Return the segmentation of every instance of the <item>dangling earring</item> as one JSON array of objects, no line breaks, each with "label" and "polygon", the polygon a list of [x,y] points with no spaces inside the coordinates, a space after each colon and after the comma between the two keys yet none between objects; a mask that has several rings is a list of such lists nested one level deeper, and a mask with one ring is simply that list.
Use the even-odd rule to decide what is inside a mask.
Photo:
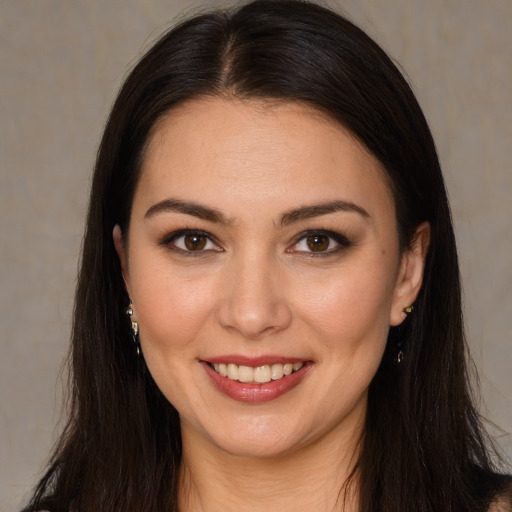
[{"label": "dangling earring", "polygon": [[406,317],[402,323],[396,329],[395,343],[394,354],[393,360],[396,365],[400,365],[403,361],[405,356],[404,355],[403,344],[404,340],[403,331],[403,327],[409,316],[414,310],[414,307],[411,305],[406,307],[402,310]]},{"label": "dangling earring", "polygon": [[139,334],[138,323],[132,318],[133,312],[133,305],[130,301],[127,311],[126,309],[126,314],[129,315],[131,322],[131,330],[132,340],[136,349],[136,353],[138,357],[141,355],[141,349],[139,341]]}]

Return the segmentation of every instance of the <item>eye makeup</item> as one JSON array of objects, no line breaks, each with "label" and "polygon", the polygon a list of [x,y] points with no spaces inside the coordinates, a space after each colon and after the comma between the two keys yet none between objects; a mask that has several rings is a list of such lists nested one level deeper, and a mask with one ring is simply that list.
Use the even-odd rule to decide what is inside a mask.
[{"label": "eye makeup", "polygon": [[338,253],[352,246],[352,242],[343,234],[331,230],[319,229],[313,229],[302,232],[297,236],[293,246],[285,251],[290,254],[299,253],[315,257],[324,257]]}]

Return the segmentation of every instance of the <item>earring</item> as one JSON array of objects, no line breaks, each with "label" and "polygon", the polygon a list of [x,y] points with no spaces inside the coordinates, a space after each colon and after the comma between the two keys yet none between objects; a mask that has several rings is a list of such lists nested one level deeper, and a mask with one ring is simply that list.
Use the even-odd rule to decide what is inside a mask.
[{"label": "earring", "polygon": [[131,325],[131,330],[132,340],[135,346],[137,356],[139,357],[141,353],[141,349],[139,341],[139,332],[138,323],[132,318],[133,314],[133,305],[130,301],[127,311],[126,309],[126,314],[130,317]]},{"label": "earring", "polygon": [[403,347],[404,337],[403,333],[404,325],[407,320],[409,316],[414,310],[413,304],[406,307],[402,310],[406,317],[402,323],[396,329],[394,354],[393,360],[396,365],[400,365],[403,361],[405,357]]},{"label": "earring", "polygon": [[402,341],[401,333],[399,333],[399,339],[396,341],[395,346],[395,354],[393,359],[395,364],[399,365],[403,362],[404,358],[404,353],[402,349],[403,339]]}]

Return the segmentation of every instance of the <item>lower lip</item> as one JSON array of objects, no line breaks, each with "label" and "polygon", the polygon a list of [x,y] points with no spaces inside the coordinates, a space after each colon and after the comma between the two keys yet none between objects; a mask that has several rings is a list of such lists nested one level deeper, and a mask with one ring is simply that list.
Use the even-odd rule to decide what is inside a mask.
[{"label": "lower lip", "polygon": [[202,360],[203,367],[215,386],[224,394],[233,399],[242,402],[254,404],[263,403],[273,400],[285,394],[299,384],[313,366],[312,362],[306,362],[301,369],[291,374],[280,379],[260,384],[245,383],[224,377],[219,374],[207,363]]}]

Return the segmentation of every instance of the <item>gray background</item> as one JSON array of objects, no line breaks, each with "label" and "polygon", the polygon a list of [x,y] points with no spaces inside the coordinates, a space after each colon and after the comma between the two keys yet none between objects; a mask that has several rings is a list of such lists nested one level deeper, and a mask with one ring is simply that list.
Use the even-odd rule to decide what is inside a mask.
[{"label": "gray background", "polygon": [[[0,510],[15,510],[39,473],[58,431],[62,380],[58,375],[68,344],[74,285],[91,170],[101,130],[120,82],[140,55],[171,22],[197,10],[198,3],[170,0],[8,0],[0,1],[0,194],[1,279],[0,304],[2,342],[0,356]],[[486,406],[483,413],[503,429],[491,428],[508,454],[512,454],[512,352],[509,347],[512,334],[512,174],[510,166],[512,142],[512,0],[332,0],[330,5],[342,10],[371,34],[401,64],[421,102],[437,142],[452,203],[463,273],[468,336],[480,374]],[[219,0],[208,5],[224,5]]]}]

